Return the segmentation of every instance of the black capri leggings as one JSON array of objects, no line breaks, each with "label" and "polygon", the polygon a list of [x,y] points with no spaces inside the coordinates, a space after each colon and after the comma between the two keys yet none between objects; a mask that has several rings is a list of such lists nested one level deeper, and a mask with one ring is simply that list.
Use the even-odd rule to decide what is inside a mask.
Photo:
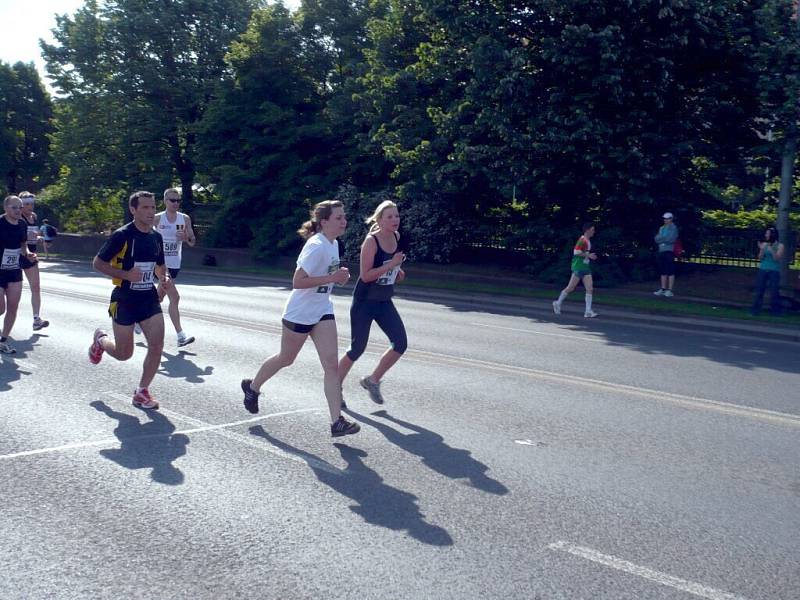
[{"label": "black capri leggings", "polygon": [[393,350],[401,354],[407,350],[407,338],[404,324],[393,303],[390,299],[382,302],[366,301],[357,301],[353,303],[350,310],[351,326],[351,344],[346,354],[354,362],[358,360],[363,353],[367,345],[372,321],[376,322],[389,339]]}]

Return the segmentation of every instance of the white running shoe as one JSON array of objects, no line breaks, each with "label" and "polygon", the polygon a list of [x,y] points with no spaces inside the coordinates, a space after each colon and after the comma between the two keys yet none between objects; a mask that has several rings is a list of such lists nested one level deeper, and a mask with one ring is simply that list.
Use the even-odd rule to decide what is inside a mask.
[{"label": "white running shoe", "polygon": [[556,315],[560,315],[561,313],[561,307],[557,300],[552,302],[553,311]]},{"label": "white running shoe", "polygon": [[667,290],[662,289],[656,290],[658,291],[653,292],[654,295],[659,296],[664,296],[666,291]]},{"label": "white running shoe", "polygon": [[666,297],[673,297],[674,295],[672,291],[670,290],[665,290],[663,295]]},{"label": "white running shoe", "polygon": [[585,318],[594,318],[600,315],[597,313],[593,311],[586,311],[584,315]]},{"label": "white running shoe", "polygon": [[192,336],[184,336],[182,337],[178,337],[177,339],[177,343],[178,347],[183,347],[194,342],[196,337]]}]

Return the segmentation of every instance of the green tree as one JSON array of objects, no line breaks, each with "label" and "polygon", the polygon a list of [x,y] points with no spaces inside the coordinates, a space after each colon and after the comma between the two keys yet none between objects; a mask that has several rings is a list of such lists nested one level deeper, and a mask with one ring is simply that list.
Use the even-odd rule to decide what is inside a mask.
[{"label": "green tree", "polygon": [[265,256],[295,246],[297,238],[294,232],[306,214],[306,203],[333,195],[346,174],[347,162],[324,114],[328,64],[318,49],[308,43],[292,14],[280,3],[254,13],[247,31],[232,47],[228,60],[235,77],[221,85],[218,98],[211,104],[203,122],[200,149],[203,162],[216,185],[215,193],[226,200],[226,208],[210,235],[213,242],[222,245],[251,245],[259,255]]},{"label": "green tree", "polygon": [[36,190],[47,183],[48,178],[50,142],[48,136],[52,130],[53,109],[51,101],[33,64],[17,63],[12,66],[0,62],[0,155],[0,171],[2,175],[2,185],[5,193],[17,193],[26,189]]},{"label": "green tree", "polygon": [[[788,240],[790,229],[789,213],[791,208],[794,183],[794,171],[800,139],[800,19],[792,2],[785,0],[765,0],[757,13],[757,29],[754,62],[759,74],[758,87],[761,112],[761,123],[774,134],[775,143],[779,148],[781,167],[781,176],[777,220],[777,226],[782,240]],[[784,261],[781,280],[784,285],[788,282],[788,268],[792,257],[788,256]]]},{"label": "green tree", "polygon": [[[65,153],[89,142],[84,151],[100,158],[98,167],[86,176],[98,179],[97,187],[113,187],[121,181],[129,187],[161,187],[179,179],[187,208],[191,209],[197,169],[195,164],[196,128],[212,98],[215,87],[227,75],[223,56],[234,38],[244,30],[254,5],[254,0],[178,0],[156,3],[139,0],[108,0],[101,5],[95,0],[88,1],[73,17],[59,16],[54,34],[57,44],[41,44],[54,85],[65,97],[65,119],[61,126],[60,141]],[[83,178],[76,163],[67,176]]]}]

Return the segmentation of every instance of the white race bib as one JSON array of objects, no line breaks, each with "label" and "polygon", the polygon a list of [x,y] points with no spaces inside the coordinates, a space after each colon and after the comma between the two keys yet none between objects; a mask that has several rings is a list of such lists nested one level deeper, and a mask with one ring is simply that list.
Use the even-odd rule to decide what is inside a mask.
[{"label": "white race bib", "polygon": [[164,251],[165,257],[177,257],[179,253],[178,251],[179,247],[179,242],[176,240],[164,240]]},{"label": "white race bib", "polygon": [[147,290],[154,287],[154,272],[155,262],[135,262],[133,266],[141,271],[141,279],[137,282],[130,282],[130,290]]},{"label": "white race bib", "polygon": [[[391,269],[385,274],[377,279],[376,282],[377,285],[394,285],[396,279],[400,269],[399,265],[395,267]],[[388,260],[383,262],[386,264],[390,262],[390,260]]]},{"label": "white race bib", "polygon": [[12,249],[4,249],[2,257],[2,263],[0,263],[0,270],[15,270],[19,268],[19,264],[20,248],[16,248]]}]

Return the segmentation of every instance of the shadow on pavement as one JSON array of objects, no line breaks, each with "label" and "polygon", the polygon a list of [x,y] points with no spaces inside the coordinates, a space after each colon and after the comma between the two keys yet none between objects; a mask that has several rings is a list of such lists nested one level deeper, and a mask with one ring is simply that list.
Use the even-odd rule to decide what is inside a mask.
[{"label": "shadow on pavement", "polygon": [[[660,315],[668,320],[664,323],[627,319],[620,308],[610,308],[616,315],[605,320],[601,293],[595,293],[595,310],[601,315],[597,319],[583,319],[583,293],[581,288],[564,305],[563,314],[559,316],[552,314],[549,300],[528,301],[522,300],[516,306],[512,301],[493,305],[491,298],[479,297],[472,303],[468,294],[464,294],[458,299],[448,296],[415,298],[410,294],[402,300],[436,304],[456,313],[478,313],[525,318],[531,326],[542,325],[557,325],[567,333],[600,336],[611,346],[630,349],[646,355],[656,356],[665,355],[689,358],[702,358],[722,364],[745,369],[767,369],[790,373],[798,371],[791,352],[775,353],[773,341],[768,332],[759,337],[748,335],[734,338],[711,330],[692,330],[690,325],[670,326],[668,315]],[[540,347],[547,347],[543,341]]]},{"label": "shadow on pavement", "polygon": [[[368,523],[396,531],[404,531],[422,543],[439,546],[453,546],[453,541],[447,530],[425,521],[425,516],[421,513],[417,504],[417,496],[385,484],[383,478],[375,471],[369,468],[363,460],[368,456],[365,451],[339,443],[334,444],[347,464],[347,468],[337,473],[336,469],[315,455],[294,447],[274,437],[259,425],[250,428],[250,434],[263,438],[277,448],[301,458],[311,467],[319,481],[358,503],[349,509],[359,515]],[[331,468],[322,468],[325,464]]]},{"label": "shadow on pavement", "polygon": [[214,370],[214,366],[206,366],[203,370],[186,356],[196,356],[196,354],[186,351],[178,351],[176,354],[162,353],[162,361],[161,366],[158,372],[172,378],[184,378],[187,382],[194,383],[201,383],[205,381],[203,376],[210,376]]},{"label": "shadow on pavement", "polygon": [[400,448],[421,458],[423,463],[433,470],[452,479],[468,479],[471,486],[491,494],[504,495],[509,491],[503,484],[487,475],[488,467],[472,457],[470,451],[449,446],[441,435],[415,424],[410,423],[389,415],[384,409],[371,414],[380,417],[414,432],[409,434],[403,433],[388,425],[348,409],[347,412],[355,417],[359,422],[373,427],[383,434],[386,439]]},{"label": "shadow on pavement", "polygon": [[184,473],[172,464],[177,459],[186,454],[189,437],[183,434],[173,434],[176,428],[172,422],[156,410],[145,411],[150,421],[141,423],[138,417],[114,410],[100,400],[89,403],[94,408],[119,422],[113,433],[120,440],[120,448],[100,450],[101,455],[127,469],[152,469],[150,476],[154,481],[167,485],[178,485],[184,482]]}]

